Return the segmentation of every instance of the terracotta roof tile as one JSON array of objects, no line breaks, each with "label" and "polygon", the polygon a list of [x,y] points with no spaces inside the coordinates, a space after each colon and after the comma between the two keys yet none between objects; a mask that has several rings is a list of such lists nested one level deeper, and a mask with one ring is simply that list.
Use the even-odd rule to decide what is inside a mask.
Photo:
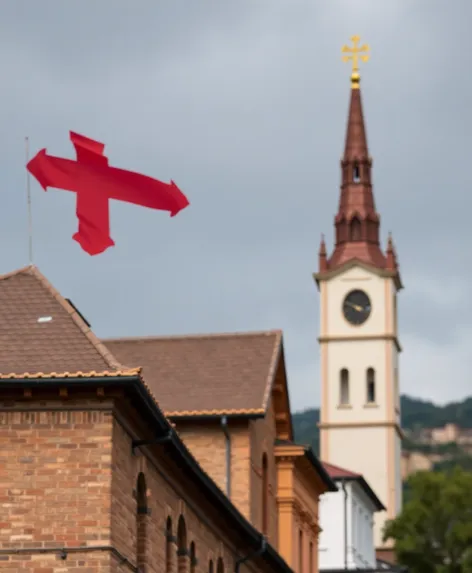
[{"label": "terracotta roof tile", "polygon": [[46,377],[51,373],[69,376],[73,373],[106,373],[112,375],[126,370],[92,332],[77,312],[52,286],[36,267],[30,266],[0,277],[0,375],[5,378],[15,374],[18,378],[26,373],[40,377]]},{"label": "terracotta roof tile", "polygon": [[147,383],[159,400],[160,408],[169,416],[219,415],[230,414],[256,414],[265,412],[282,344],[282,335],[280,331],[201,335],[174,337],[159,337],[103,340],[105,344],[118,359],[132,366],[141,366]]}]

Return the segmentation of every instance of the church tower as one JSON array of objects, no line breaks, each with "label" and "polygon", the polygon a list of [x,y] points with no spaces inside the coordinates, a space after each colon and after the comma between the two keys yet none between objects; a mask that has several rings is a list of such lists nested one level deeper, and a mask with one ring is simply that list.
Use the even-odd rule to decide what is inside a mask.
[{"label": "church tower", "polygon": [[354,48],[343,47],[344,61],[352,60],[353,66],[345,147],[341,163],[341,185],[338,211],[335,218],[335,245],[330,255],[322,238],[319,253],[319,270],[314,276],[320,292],[321,310],[320,314],[321,386],[320,439],[322,460],[362,474],[385,506],[387,511],[378,512],[374,526],[374,538],[379,557],[389,548],[382,541],[382,530],[387,519],[394,518],[401,509],[402,482],[400,469],[401,441],[398,358],[401,349],[398,338],[396,294],[402,287],[395,249],[390,235],[384,253],[379,241],[380,217],[376,210],[372,185],[372,160],[369,155],[362,108],[358,62],[367,60],[368,46],[358,46],[359,38],[354,36]]}]

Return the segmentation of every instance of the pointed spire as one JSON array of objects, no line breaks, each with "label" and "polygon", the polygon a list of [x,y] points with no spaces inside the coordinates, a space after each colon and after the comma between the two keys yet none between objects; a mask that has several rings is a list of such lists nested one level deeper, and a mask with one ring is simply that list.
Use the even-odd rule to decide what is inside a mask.
[{"label": "pointed spire", "polygon": [[343,161],[352,161],[356,160],[364,162],[368,162],[369,158],[366,134],[362,109],[361,92],[359,88],[355,89],[351,89],[351,96],[348,117],[344,156]]},{"label": "pointed spire", "polygon": [[380,248],[379,237],[380,218],[375,209],[374,199],[371,180],[371,172],[372,162],[369,156],[364,119],[362,110],[361,91],[358,86],[351,89],[344,155],[341,162],[342,177],[340,198],[338,212],[335,219],[336,235],[336,243],[335,250],[328,262],[330,268],[341,265],[350,260],[357,259],[376,267],[385,268],[385,257]]},{"label": "pointed spire", "polygon": [[353,260],[359,261],[379,270],[392,272],[399,289],[401,287],[397,258],[391,237],[389,239],[386,253],[382,251],[379,240],[380,226],[380,218],[375,208],[371,177],[372,161],[369,155],[362,105],[359,70],[359,61],[367,61],[368,45],[359,46],[360,37],[353,36],[353,47],[343,46],[343,61],[352,61],[350,100],[347,124],[344,154],[341,160],[342,178],[338,212],[335,218],[336,237],[334,250],[330,256],[327,255],[324,239],[322,236],[319,253],[319,273],[335,270]]},{"label": "pointed spire", "polygon": [[398,266],[396,254],[391,232],[389,232],[387,244],[386,257],[386,265],[385,267],[387,270],[396,271],[398,270]]},{"label": "pointed spire", "polygon": [[324,234],[322,234],[321,237],[319,252],[319,272],[323,272],[328,270],[327,256],[327,252],[326,247]]}]

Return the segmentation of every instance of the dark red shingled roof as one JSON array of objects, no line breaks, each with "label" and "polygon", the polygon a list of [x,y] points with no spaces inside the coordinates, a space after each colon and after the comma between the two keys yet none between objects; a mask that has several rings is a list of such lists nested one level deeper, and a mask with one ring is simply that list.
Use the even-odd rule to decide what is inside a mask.
[{"label": "dark red shingled roof", "polygon": [[336,232],[335,245],[331,255],[328,254],[324,240],[321,241],[319,252],[319,266],[318,279],[329,273],[337,270],[352,261],[358,261],[373,268],[389,273],[398,278],[398,285],[400,283],[397,259],[391,236],[385,253],[382,248],[379,240],[380,226],[380,217],[376,210],[372,181],[372,160],[369,154],[362,105],[361,91],[357,83],[351,90],[344,155],[341,161],[342,178],[338,209],[335,219],[335,228]]},{"label": "dark red shingled roof", "polygon": [[332,480],[337,481],[356,481],[363,490],[366,495],[370,498],[376,509],[376,511],[380,511],[385,510],[385,507],[372,489],[362,475],[329,463],[323,462],[321,463]]},{"label": "dark red shingled roof", "polygon": [[361,475],[339,467],[322,461],[324,467],[328,474],[332,479],[353,478],[359,478],[363,476]]}]

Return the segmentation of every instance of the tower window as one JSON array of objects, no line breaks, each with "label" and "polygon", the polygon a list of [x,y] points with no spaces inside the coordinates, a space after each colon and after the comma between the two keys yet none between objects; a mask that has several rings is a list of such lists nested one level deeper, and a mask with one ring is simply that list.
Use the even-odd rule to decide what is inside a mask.
[{"label": "tower window", "polygon": [[398,374],[398,366],[395,366],[394,371],[394,385],[395,399],[394,397],[395,403],[395,407],[398,414],[400,413],[400,397],[399,393]]},{"label": "tower window", "polygon": [[353,182],[355,183],[359,183],[360,181],[360,168],[358,164],[356,162],[353,167]]},{"label": "tower window", "polygon": [[367,370],[367,403],[375,403],[376,399],[375,392],[375,371],[372,367]]},{"label": "tower window", "polygon": [[348,370],[344,368],[340,373],[340,405],[349,405],[349,374]]},{"label": "tower window", "polygon": [[362,229],[360,220],[356,217],[353,217],[353,218],[350,223],[350,240],[353,241],[361,241],[362,237]]},{"label": "tower window", "polygon": [[395,293],[393,296],[393,326],[394,334],[396,334],[397,330],[397,297]]}]

